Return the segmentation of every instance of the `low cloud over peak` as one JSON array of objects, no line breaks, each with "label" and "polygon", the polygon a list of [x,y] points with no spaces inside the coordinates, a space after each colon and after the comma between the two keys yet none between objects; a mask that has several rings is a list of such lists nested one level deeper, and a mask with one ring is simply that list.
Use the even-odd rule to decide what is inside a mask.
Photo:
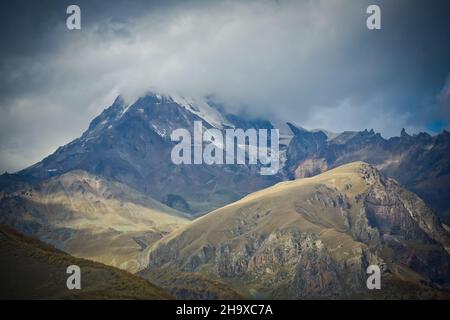
[{"label": "low cloud over peak", "polygon": [[163,1],[110,2],[98,1],[78,1],[82,14],[82,30],[70,31],[65,28],[65,4],[54,1],[32,4],[2,5],[2,36],[1,71],[0,170],[16,170],[39,160],[57,147],[80,135],[91,119],[120,94],[129,102],[151,90],[193,96],[212,96],[232,111],[246,110],[250,114],[286,119],[308,128],[320,127],[333,131],[373,128],[386,136],[397,135],[404,126],[409,133],[426,130],[431,122],[442,121],[444,127],[449,121],[448,76],[450,69],[450,45],[444,40],[450,29],[449,6],[446,1],[436,1],[426,6],[416,1],[375,1],[382,9],[382,30],[370,31],[365,27],[366,7],[374,1],[341,1]]}]

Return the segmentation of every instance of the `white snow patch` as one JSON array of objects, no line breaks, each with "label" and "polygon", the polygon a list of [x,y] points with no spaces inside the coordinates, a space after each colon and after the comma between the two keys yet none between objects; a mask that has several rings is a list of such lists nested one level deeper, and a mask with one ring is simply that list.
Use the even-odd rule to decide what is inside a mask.
[{"label": "white snow patch", "polygon": [[119,116],[120,119],[129,109],[132,105],[133,104],[129,104],[129,105],[124,106],[123,110],[122,110],[120,115]]},{"label": "white snow patch", "polygon": [[223,129],[224,125],[232,126],[222,115],[222,114],[208,104],[204,98],[188,98],[178,95],[174,94],[169,96],[172,101],[178,104],[186,109],[191,112],[195,114],[207,122],[212,126],[218,129]]},{"label": "white snow patch", "polygon": [[158,128],[156,125],[152,124],[152,126],[155,132],[159,135],[164,138],[166,135],[166,131],[163,127],[163,129]]}]

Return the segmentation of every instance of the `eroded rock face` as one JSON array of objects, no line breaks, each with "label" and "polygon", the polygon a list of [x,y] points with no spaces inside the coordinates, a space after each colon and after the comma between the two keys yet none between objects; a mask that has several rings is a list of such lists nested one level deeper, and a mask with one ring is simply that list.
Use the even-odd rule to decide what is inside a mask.
[{"label": "eroded rock face", "polygon": [[[223,243],[216,247],[206,246],[188,258],[186,262],[179,267],[181,272],[200,272],[207,267],[209,275],[230,283],[242,280],[248,288],[252,288],[261,296],[296,299],[301,298],[335,297],[342,296],[344,289],[359,290],[365,285],[365,271],[371,258],[369,251],[356,249],[350,253],[348,258],[337,262],[319,238],[305,233],[286,231],[275,231],[264,239],[250,236],[247,243],[238,250],[233,250],[233,245],[229,243]],[[176,254],[167,247],[163,246],[152,252],[149,259],[150,263],[149,268],[160,268],[163,261],[177,261]],[[372,263],[378,262],[375,258]]]},{"label": "eroded rock face", "polygon": [[433,282],[449,287],[450,265],[450,257],[446,251],[449,245],[449,233],[443,229],[439,220],[420,198],[414,194],[401,188],[395,180],[382,178],[378,173],[375,177],[371,187],[364,200],[366,213],[369,225],[377,230],[382,237],[382,243],[384,247],[388,247],[395,252],[400,263],[407,266],[417,273],[424,275]]},{"label": "eroded rock face", "polygon": [[415,194],[402,188],[395,180],[385,178],[372,166],[366,165],[362,172],[365,180],[370,186],[364,200],[365,207],[370,224],[384,234],[396,235],[406,240],[416,240],[428,243],[439,242],[445,247],[449,245],[450,238],[448,232],[443,228],[440,220],[424,202]]},{"label": "eroded rock face", "polygon": [[381,233],[395,235],[401,237],[406,240],[420,240],[427,243],[430,243],[431,239],[424,230],[422,230],[417,222],[411,214],[412,210],[410,211],[406,209],[403,203],[404,199],[393,193],[391,189],[395,188],[392,182],[388,180],[386,188],[380,188],[377,186],[371,189],[366,197],[365,201],[367,216],[371,225],[378,229]]},{"label": "eroded rock face", "polygon": [[[441,227],[439,220],[416,195],[401,188],[395,181],[385,178],[374,168],[366,164],[358,164],[354,170],[357,177],[345,184],[348,173],[335,175],[329,172],[329,179],[318,178],[318,184],[293,182],[293,192],[288,186],[263,193],[215,212],[167,241],[162,240],[150,251],[148,273],[153,269],[200,273],[219,279],[227,283],[247,297],[264,297],[293,299],[302,298],[370,297],[366,284],[368,266],[374,264],[381,266],[385,276],[389,279],[389,295],[402,298],[399,287],[404,280],[440,288],[448,287],[450,280],[450,257],[445,249],[449,242],[448,232]],[[399,275],[399,269],[408,271],[412,276]],[[214,219],[219,219],[220,223],[214,224]]]},{"label": "eroded rock face", "polygon": [[450,199],[448,191],[450,187],[450,133],[446,131],[434,136],[424,133],[410,136],[403,129],[399,137],[393,137],[389,139],[385,139],[378,133],[366,130],[359,132],[352,132],[348,131],[334,136],[327,135],[322,131],[311,132],[297,128],[291,125],[291,130],[295,135],[290,142],[287,152],[287,175],[297,179],[319,174],[331,168],[356,161],[363,161],[374,165],[387,176],[395,179],[408,189],[414,192],[427,202],[428,206],[432,207],[445,223],[450,224]]},{"label": "eroded rock face", "polygon": [[326,171],[328,169],[328,165],[325,159],[321,158],[317,159],[318,158],[313,158],[311,159],[307,159],[299,163],[294,171],[294,176],[296,179],[310,177],[314,176]]}]

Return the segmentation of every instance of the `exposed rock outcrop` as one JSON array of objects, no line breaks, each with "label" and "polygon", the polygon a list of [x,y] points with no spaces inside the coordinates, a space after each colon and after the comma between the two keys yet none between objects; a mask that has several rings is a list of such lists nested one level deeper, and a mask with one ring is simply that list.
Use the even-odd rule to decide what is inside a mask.
[{"label": "exposed rock outcrop", "polygon": [[409,285],[415,286],[418,297],[424,294],[439,294],[449,287],[450,257],[445,249],[449,242],[449,235],[442,227],[439,220],[416,195],[401,188],[395,181],[385,178],[372,166],[360,162],[343,166],[315,177],[282,183],[270,188],[254,193],[239,201],[217,210],[199,219],[190,225],[159,241],[149,249],[148,268],[141,274],[149,276],[153,270],[164,270],[169,273],[184,272],[198,273],[225,282],[245,297],[286,298],[290,299],[307,298],[380,297],[368,290],[366,284],[368,266],[375,264],[382,268],[385,289],[384,297],[404,297],[404,289]]}]

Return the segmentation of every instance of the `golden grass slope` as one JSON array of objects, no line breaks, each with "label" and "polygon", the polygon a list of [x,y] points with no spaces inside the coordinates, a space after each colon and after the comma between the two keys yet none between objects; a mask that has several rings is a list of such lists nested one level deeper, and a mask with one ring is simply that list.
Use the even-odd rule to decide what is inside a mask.
[{"label": "golden grass slope", "polygon": [[[140,273],[151,280],[153,272],[191,272],[222,281],[244,297],[257,298],[321,298],[352,297],[377,298],[390,297],[405,298],[408,286],[422,288],[411,296],[431,298],[434,294],[433,288],[421,286],[433,277],[448,283],[450,279],[444,277],[450,265],[448,255],[444,249],[448,243],[449,236],[429,210],[418,197],[403,189],[394,181],[383,178],[375,168],[362,162],[354,162],[331,170],[314,177],[284,182],[251,194],[238,201],[213,211],[178,229],[148,247],[147,263],[148,267]],[[389,279],[389,292],[368,292],[365,284],[366,268],[370,263],[386,267],[385,279]],[[419,234],[424,237],[419,239],[403,240],[402,235],[391,234],[368,222],[370,209],[375,211],[370,213],[400,223],[400,231],[406,235]],[[416,272],[410,269],[411,252],[417,260],[432,264],[430,256],[439,256],[432,274],[418,267]],[[373,197],[376,205],[368,203]],[[405,253],[397,258],[397,252]]]},{"label": "golden grass slope", "polygon": [[158,239],[190,221],[185,215],[120,183],[98,177],[83,171],[76,170],[48,180],[36,186],[25,188],[12,193],[3,194],[0,200],[0,222],[11,226],[27,234],[34,236],[63,250],[75,256],[100,262],[134,272],[138,271],[141,266],[140,257],[143,249]]},{"label": "golden grass slope", "polygon": [[[234,237],[234,233],[239,229],[239,225],[253,224],[250,229],[254,232],[269,234],[275,229],[297,229],[318,234],[323,241],[330,244],[337,255],[346,252],[350,254],[355,247],[365,246],[361,243],[357,243],[348,235],[344,233],[346,228],[344,219],[338,208],[329,208],[325,202],[320,205],[314,200],[314,194],[326,187],[323,192],[329,192],[345,190],[349,198],[365,192],[370,187],[360,178],[359,169],[362,162],[355,162],[326,172],[315,177],[283,182],[251,194],[238,201],[216,210],[173,232],[158,242],[154,246],[164,244],[181,235],[187,238],[188,246],[182,249],[182,253],[188,253],[204,243],[215,245]],[[361,205],[356,203],[351,209],[352,215],[358,215]]]}]

